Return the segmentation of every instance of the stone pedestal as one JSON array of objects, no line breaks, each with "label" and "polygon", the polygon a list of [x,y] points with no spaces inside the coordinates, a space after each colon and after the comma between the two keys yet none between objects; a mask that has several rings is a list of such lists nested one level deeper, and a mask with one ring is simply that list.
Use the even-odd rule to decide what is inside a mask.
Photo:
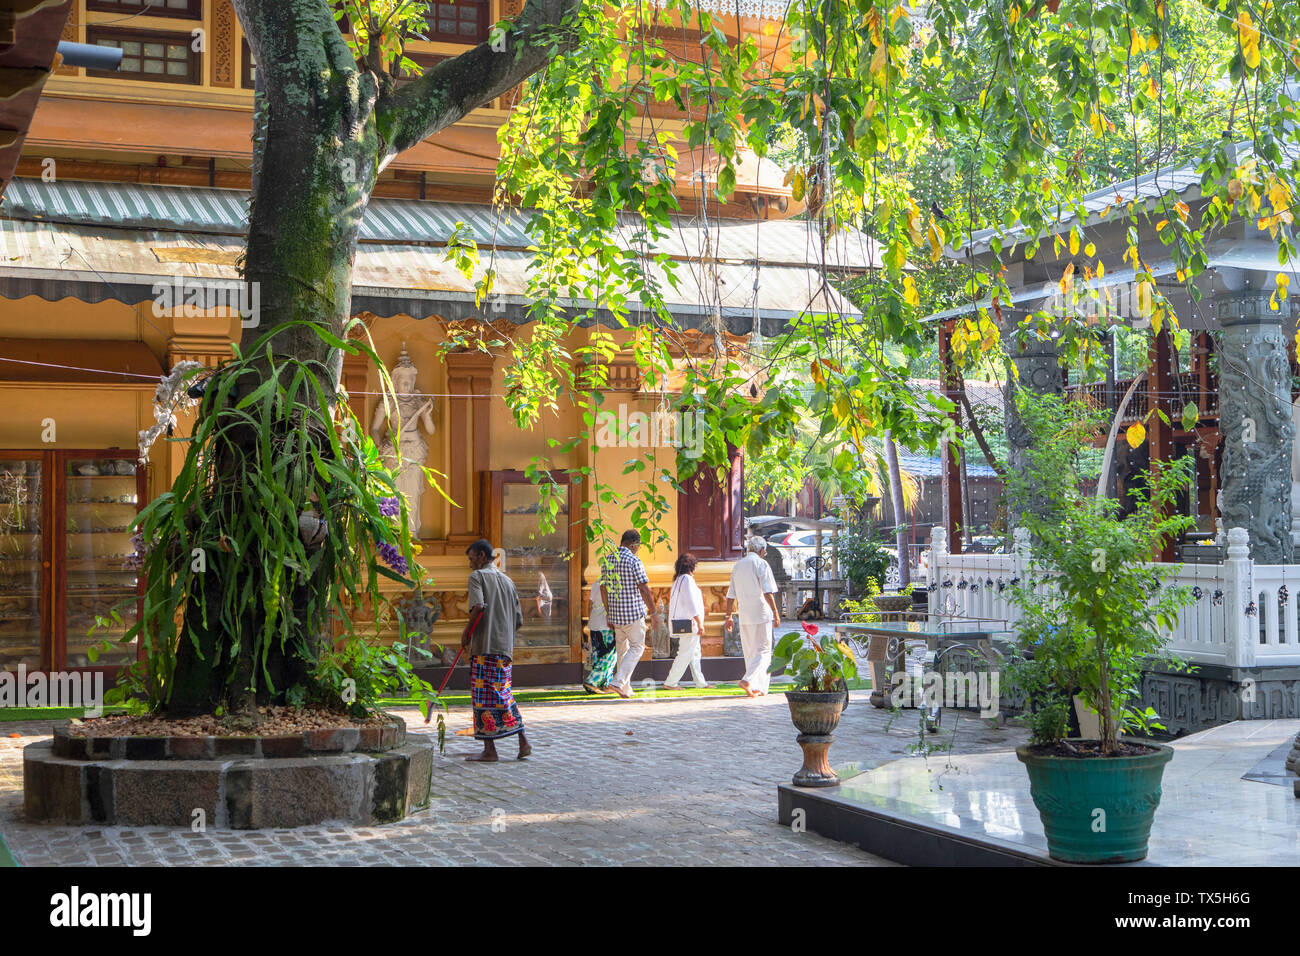
[{"label": "stone pedestal", "polygon": [[793,775],[793,784],[802,787],[820,787],[835,786],[840,782],[837,774],[830,766],[828,758],[828,750],[834,739],[833,734],[822,735],[800,734],[796,739],[803,751],[804,759],[803,767]]},{"label": "stone pedestal", "polygon": [[1290,373],[1283,313],[1270,310],[1268,291],[1250,290],[1220,294],[1214,301],[1215,313],[1223,329],[1219,350],[1220,431],[1223,437],[1221,511],[1224,528],[1246,528],[1253,562],[1265,564],[1292,563],[1294,551],[1291,530],[1292,461],[1295,432],[1290,399]]}]

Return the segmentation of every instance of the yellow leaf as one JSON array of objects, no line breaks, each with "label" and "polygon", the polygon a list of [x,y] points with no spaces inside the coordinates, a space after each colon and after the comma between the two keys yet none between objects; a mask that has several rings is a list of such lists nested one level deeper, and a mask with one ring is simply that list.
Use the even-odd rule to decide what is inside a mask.
[{"label": "yellow leaf", "polygon": [[1077,229],[1072,227],[1069,234],[1068,244],[1069,250],[1071,255],[1077,255],[1080,247],[1080,242]]},{"label": "yellow leaf", "polygon": [[1096,253],[1096,248],[1094,243],[1089,242],[1084,248],[1085,255],[1089,257],[1094,257]]},{"label": "yellow leaf", "polygon": [[941,228],[938,223],[932,221],[927,231],[927,236],[930,246],[932,263],[938,263],[942,257],[946,238]]},{"label": "yellow leaf", "polygon": [[1175,203],[1175,209],[1183,222],[1186,222],[1189,214],[1189,207],[1185,202],[1179,201]]},{"label": "yellow leaf", "polygon": [[1071,262],[1066,265],[1059,284],[1063,294],[1066,294],[1070,291],[1069,288],[1074,272],[1074,264]]},{"label": "yellow leaf", "polygon": [[865,106],[864,115],[869,120],[876,112],[879,105],[877,100],[873,97],[868,100]]},{"label": "yellow leaf", "polygon": [[908,17],[909,14],[906,8],[900,4],[893,9],[890,15],[889,22],[891,29],[900,17]]},{"label": "yellow leaf", "polygon": [[921,228],[921,216],[920,209],[913,200],[908,198],[907,223],[907,228],[910,236],[913,242],[919,244],[923,238],[923,234]]},{"label": "yellow leaf", "polygon": [[904,300],[910,305],[917,308],[920,304],[919,295],[915,285],[914,279],[910,276],[904,277]]},{"label": "yellow leaf", "polygon": [[1020,9],[1018,5],[1013,5],[1008,14],[1008,21],[1010,26],[1014,27],[1020,16]]},{"label": "yellow leaf", "polygon": [[1143,426],[1140,422],[1134,424],[1127,429],[1125,437],[1130,448],[1135,449],[1145,442],[1146,434]]},{"label": "yellow leaf", "polygon": [[1158,233],[1162,231],[1168,224],[1168,219],[1162,219],[1157,223],[1156,228]]},{"label": "yellow leaf", "polygon": [[1158,335],[1160,333],[1163,323],[1163,310],[1157,310],[1152,313],[1151,320],[1151,326],[1154,333]]},{"label": "yellow leaf", "polygon": [[877,47],[870,63],[870,71],[873,76],[879,74],[887,65],[888,48],[887,44],[882,44]]}]

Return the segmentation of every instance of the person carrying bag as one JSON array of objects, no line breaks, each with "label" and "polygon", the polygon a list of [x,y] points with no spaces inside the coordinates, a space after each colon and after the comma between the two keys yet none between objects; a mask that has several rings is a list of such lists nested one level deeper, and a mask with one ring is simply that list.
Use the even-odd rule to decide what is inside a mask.
[{"label": "person carrying bag", "polygon": [[669,615],[672,635],[679,638],[678,650],[663,689],[681,689],[678,683],[689,664],[692,671],[695,687],[702,689],[712,688],[703,677],[701,651],[701,637],[703,632],[705,611],[702,593],[692,576],[698,560],[687,552],[678,557],[674,567],[675,575],[669,602]]}]

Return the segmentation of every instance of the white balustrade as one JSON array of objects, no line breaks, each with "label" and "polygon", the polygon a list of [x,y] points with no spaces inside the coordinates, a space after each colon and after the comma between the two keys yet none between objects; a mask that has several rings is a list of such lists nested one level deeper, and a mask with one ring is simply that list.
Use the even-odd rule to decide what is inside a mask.
[{"label": "white balustrade", "polygon": [[[1170,654],[1189,662],[1240,667],[1300,665],[1300,565],[1254,565],[1249,557],[1247,533],[1242,528],[1228,530],[1225,562],[1219,565],[1189,564],[1179,566],[1153,563],[1147,566],[1166,585],[1185,585],[1192,593],[1192,603],[1183,607],[1170,633],[1167,649]],[[1011,581],[1018,579],[1022,586],[1047,587],[1047,583],[1031,581],[1029,538],[1026,529],[1015,529],[1013,552],[1005,554],[950,554],[944,528],[932,529],[928,575],[931,613],[947,616],[1001,620],[1013,628],[1022,615],[1011,599]]]}]

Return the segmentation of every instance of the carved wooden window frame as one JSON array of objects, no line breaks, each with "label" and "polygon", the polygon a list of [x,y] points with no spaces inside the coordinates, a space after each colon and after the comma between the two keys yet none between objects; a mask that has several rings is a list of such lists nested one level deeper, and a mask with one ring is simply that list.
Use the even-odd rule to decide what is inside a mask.
[{"label": "carved wooden window frame", "polygon": [[183,46],[186,52],[188,69],[184,76],[165,73],[147,73],[140,70],[129,70],[107,71],[87,70],[87,76],[192,85],[202,85],[202,55],[192,48],[193,37],[190,33],[107,27],[90,24],[86,30],[86,43],[99,46],[98,41],[102,39],[124,42],[161,43],[165,46]]},{"label": "carved wooden window frame", "polygon": [[[492,5],[490,0],[457,0],[453,3],[446,3],[436,0],[430,4],[430,12],[426,17],[425,38],[430,41],[476,45],[487,40],[492,23]],[[458,30],[452,33],[444,33],[439,28],[441,8],[445,6],[458,8],[456,22],[461,23],[460,9],[472,8],[477,11],[476,23],[477,27],[475,34],[471,35],[462,33]]]},{"label": "carved wooden window frame", "polygon": [[203,0],[187,0],[185,8],[173,8],[160,5],[159,0],[154,0],[154,6],[149,6],[149,0],[140,0],[136,3],[123,3],[110,0],[86,0],[86,10],[90,11],[153,17],[192,20],[203,20]]}]

